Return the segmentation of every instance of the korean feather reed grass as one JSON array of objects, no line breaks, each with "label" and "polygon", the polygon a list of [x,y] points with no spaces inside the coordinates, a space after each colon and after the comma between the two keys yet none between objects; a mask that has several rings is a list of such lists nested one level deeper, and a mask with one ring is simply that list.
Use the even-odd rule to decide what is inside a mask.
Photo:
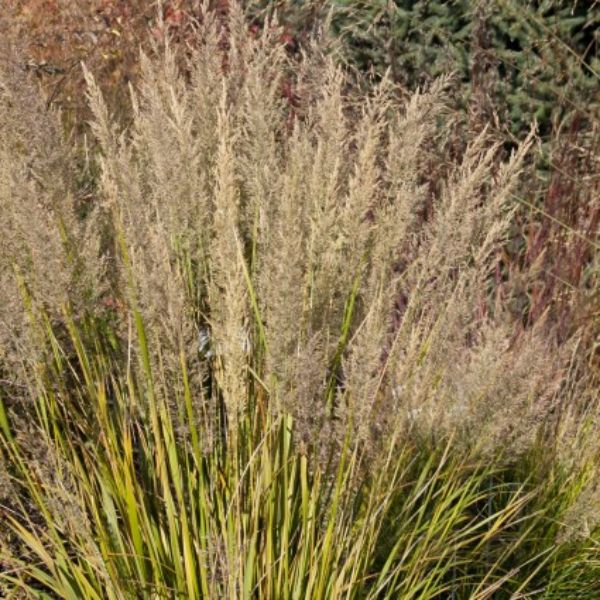
[{"label": "korean feather reed grass", "polygon": [[[365,95],[320,47],[318,38],[301,56],[289,56],[274,25],[252,35],[234,2],[226,16],[205,11],[186,54],[168,45],[141,60],[142,84],[131,92],[131,122],[124,131],[113,121],[91,73],[86,72],[95,141],[82,169],[93,179],[94,198],[81,197],[74,175],[82,172],[52,115],[37,101],[31,84],[10,68],[0,72],[0,194],[7,231],[0,253],[0,467],[0,590],[6,595],[45,598],[383,598],[594,597],[600,570],[597,388],[577,355],[578,335],[557,347],[543,319],[524,329],[497,299],[495,279],[514,210],[513,199],[533,133],[507,158],[483,130],[458,157],[445,145],[454,121],[445,101],[453,82],[445,78],[407,98],[385,78]],[[36,135],[20,126],[23,111]]]}]

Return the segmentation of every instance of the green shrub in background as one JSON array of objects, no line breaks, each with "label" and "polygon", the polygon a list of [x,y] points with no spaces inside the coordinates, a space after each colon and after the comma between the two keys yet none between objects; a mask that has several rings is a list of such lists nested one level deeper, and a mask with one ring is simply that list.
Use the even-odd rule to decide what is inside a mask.
[{"label": "green shrub in background", "polygon": [[351,59],[363,68],[373,67],[380,71],[389,67],[398,80],[411,87],[447,71],[457,71],[464,86],[464,98],[468,99],[479,86],[485,86],[498,111],[508,115],[512,134],[518,135],[534,118],[538,120],[541,134],[549,134],[553,120],[575,111],[590,112],[598,86],[598,64],[596,30],[600,21],[600,8],[591,3],[571,2],[516,2],[512,0],[493,0],[489,2],[476,2],[469,0],[432,1],[356,2],[342,0],[335,3],[343,8],[340,16],[333,22],[338,33],[347,33]]},{"label": "green shrub in background", "polygon": [[410,88],[429,82],[435,77],[455,71],[462,82],[461,100],[466,103],[483,87],[503,121],[507,116],[511,135],[518,135],[528,128],[533,119],[537,119],[541,135],[549,135],[554,121],[577,112],[590,116],[597,114],[600,64],[597,29],[600,24],[600,5],[595,1],[558,0],[536,1],[494,0],[338,0],[307,2],[287,1],[279,2],[247,2],[256,15],[259,8],[272,13],[275,9],[296,35],[322,21],[323,16],[331,10],[331,30],[344,41],[345,57],[349,64],[364,72],[372,71],[379,76],[389,68],[395,80]]}]

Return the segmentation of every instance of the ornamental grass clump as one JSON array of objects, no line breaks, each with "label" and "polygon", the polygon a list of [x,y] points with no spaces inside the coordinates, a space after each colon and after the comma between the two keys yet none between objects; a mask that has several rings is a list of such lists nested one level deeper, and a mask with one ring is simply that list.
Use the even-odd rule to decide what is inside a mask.
[{"label": "ornamental grass clump", "polygon": [[[525,329],[500,302],[495,278],[515,208],[513,200],[533,132],[507,158],[484,130],[456,157],[445,146],[455,118],[446,106],[453,79],[443,78],[406,99],[386,77],[365,93],[320,48],[318,39],[299,56],[288,54],[275,25],[252,35],[239,8],[233,2],[227,15],[203,12],[193,41],[185,49],[169,44],[140,59],[141,84],[131,90],[131,120],[124,130],[112,118],[91,72],[85,72],[95,140],[85,170],[93,179],[93,194],[83,202],[72,174],[82,167],[66,148],[52,114],[9,99],[1,118],[7,146],[2,156],[2,205],[22,227],[8,225],[21,250],[2,249],[0,300],[15,313],[12,320],[3,314],[0,369],[12,377],[0,386],[1,466],[9,494],[0,499],[2,592],[43,598],[364,598],[519,597],[542,589],[549,598],[593,594],[600,568],[594,489],[597,484],[597,393],[577,358],[577,336],[556,347],[543,319]],[[37,137],[11,133],[19,112],[56,124],[40,147],[28,145]],[[27,177],[29,161],[51,148],[60,150],[59,170],[36,167],[34,182]],[[19,95],[26,84],[2,87]]]}]

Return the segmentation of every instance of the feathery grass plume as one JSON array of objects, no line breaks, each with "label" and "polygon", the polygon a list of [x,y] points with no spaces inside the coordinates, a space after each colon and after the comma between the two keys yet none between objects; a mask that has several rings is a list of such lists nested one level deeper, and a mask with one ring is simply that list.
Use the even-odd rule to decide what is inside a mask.
[{"label": "feathery grass plume", "polygon": [[[197,332],[194,323],[194,291],[187,286],[186,258],[196,253],[201,241],[198,232],[203,199],[199,197],[203,188],[205,175],[199,165],[197,144],[191,132],[193,125],[188,95],[184,91],[175,56],[167,45],[161,63],[152,65],[146,56],[141,59],[144,79],[139,94],[132,92],[133,122],[130,138],[120,134],[111,122],[101,95],[90,74],[87,75],[91,108],[96,118],[92,126],[98,138],[102,154],[99,160],[101,168],[100,191],[108,220],[113,246],[110,252],[118,268],[112,273],[114,295],[122,301],[125,297],[129,306],[139,308],[145,316],[149,335],[163,339],[165,368],[172,373],[178,372],[180,350],[186,349],[191,358],[191,347],[197,347]],[[153,356],[154,367],[159,369],[159,356]],[[125,245],[127,251],[120,247],[120,239]]]},{"label": "feathery grass plume", "polygon": [[59,115],[47,108],[30,76],[19,67],[17,58],[10,48],[3,48],[3,56],[0,67],[0,218],[2,225],[0,248],[0,370],[8,381],[15,379],[23,364],[31,366],[43,355],[43,345],[35,337],[35,328],[27,325],[27,312],[23,304],[25,294],[33,307],[46,310],[50,319],[60,322],[62,307],[68,305],[79,318],[90,312],[103,291],[103,268],[98,233],[78,220],[79,203],[75,180],[75,165],[69,143],[62,131]]},{"label": "feathery grass plume", "polygon": [[[292,400],[292,396],[297,392],[296,386],[299,382],[294,375],[309,333],[303,320],[305,309],[305,296],[302,282],[307,268],[306,261],[306,211],[304,205],[305,192],[304,175],[311,166],[310,153],[310,144],[305,131],[296,128],[290,140],[289,158],[287,164],[270,177],[277,181],[270,184],[270,190],[279,192],[265,208],[264,224],[261,230],[262,244],[258,249],[259,268],[258,279],[268,346],[265,369],[276,402],[293,406],[299,399]],[[322,365],[315,353],[307,369],[317,372]],[[302,398],[306,402],[314,402],[314,398]],[[290,314],[296,315],[296,320],[290,320]]]},{"label": "feathery grass plume", "polygon": [[[393,339],[388,360],[392,390],[413,421],[423,420],[442,428],[447,419],[459,425],[461,411],[474,411],[479,419],[497,424],[504,404],[497,399],[487,401],[490,381],[482,368],[476,369],[474,377],[477,381],[469,401],[459,394],[443,392],[446,378],[460,386],[462,379],[454,370],[475,360],[475,365],[485,355],[490,355],[490,364],[506,355],[513,332],[503,325],[499,315],[485,316],[486,292],[495,261],[495,250],[505,237],[510,221],[509,199],[511,190],[517,182],[520,167],[527,144],[498,173],[492,182],[495,147],[486,148],[486,139],[483,134],[469,149],[434,206],[434,220],[425,226],[423,235],[413,262],[408,265],[403,276],[403,293],[407,299]],[[547,351],[542,355],[535,354],[523,379],[513,376],[509,368],[497,372],[507,379],[492,390],[498,391],[510,382],[514,400],[527,398],[536,409],[540,418],[550,409],[542,399],[546,393],[542,390],[532,393],[533,374],[540,373],[539,381],[556,368],[549,366],[549,357],[556,355]],[[531,332],[522,349],[536,345],[537,333]],[[492,346],[484,350],[489,342]]]},{"label": "feathery grass plume", "polygon": [[240,193],[235,165],[235,148],[236,138],[231,128],[231,117],[227,110],[224,97],[218,116],[219,145],[217,154],[214,199],[215,206],[209,265],[210,276],[208,295],[211,310],[210,317],[211,330],[219,363],[216,374],[230,418],[235,419],[245,405],[247,397],[247,384],[248,376],[246,370],[247,356],[252,344],[248,330],[249,306],[247,282],[245,276],[246,266],[240,224]]},{"label": "feathery grass plume", "polygon": [[340,200],[350,167],[348,152],[349,138],[349,124],[344,113],[343,93],[344,77],[340,69],[332,64],[328,64],[321,95],[309,109],[307,120],[311,128],[311,141],[313,156],[312,167],[306,175],[308,222],[308,260],[306,276],[307,302],[309,326],[312,330],[322,331],[326,347],[334,350],[342,320],[341,298],[348,290],[337,287],[337,276],[341,270],[341,246],[344,242],[340,228],[339,216],[345,208]]},{"label": "feathery grass plume", "polygon": [[[485,131],[469,144],[461,161],[449,169],[447,180],[431,185],[428,164],[444,158],[441,125],[447,117],[444,98],[452,81],[444,78],[405,102],[386,77],[367,96],[353,92],[348,75],[315,48],[293,59],[286,56],[274,25],[258,36],[251,35],[236,7],[227,18],[205,15],[198,26],[198,44],[183,69],[168,43],[161,58],[142,57],[143,79],[139,93],[134,92],[132,130],[118,135],[91,80],[90,97],[102,150],[102,193],[112,210],[115,231],[122,229],[134,282],[132,289],[122,260],[117,279],[130,304],[139,307],[152,341],[161,340],[161,356],[151,360],[177,375],[181,350],[190,359],[201,337],[200,359],[189,372],[199,383],[199,394],[214,361],[213,400],[221,396],[232,419],[248,401],[250,371],[271,394],[271,408],[292,413],[308,439],[334,424],[340,444],[350,423],[354,423],[356,445],[384,439],[399,419],[413,422],[416,416],[445,430],[482,418],[496,425],[507,404],[490,398],[505,386],[512,391],[512,407],[541,417],[549,411],[554,387],[539,388],[550,369],[558,374],[559,353],[546,349],[551,360],[531,355],[530,375],[512,378],[497,368],[497,379],[477,374],[487,364],[518,365],[520,353],[509,343],[513,333],[504,315],[490,304],[491,275],[509,227],[513,205],[511,197],[532,138],[526,139],[506,165]],[[520,342],[522,350],[545,347],[536,330]],[[281,88],[298,90],[292,102]]]},{"label": "feathery grass plume", "polygon": [[[443,98],[448,82],[441,79],[426,92],[417,92],[400,113],[390,119],[383,110],[382,115],[387,128],[387,139],[379,139],[380,155],[374,159],[378,165],[383,161],[379,194],[372,194],[368,201],[366,218],[372,223],[368,258],[365,262],[364,283],[361,288],[361,299],[366,313],[357,328],[344,361],[344,370],[347,374],[345,403],[353,403],[356,423],[363,428],[373,421],[372,412],[379,398],[378,412],[382,415],[391,407],[381,403],[382,366],[387,357],[390,340],[406,299],[400,286],[405,267],[415,257],[421,214],[426,195],[424,180],[424,144],[431,141],[437,129],[437,121],[442,119],[445,107]],[[368,435],[363,431],[359,436],[366,439]]]}]

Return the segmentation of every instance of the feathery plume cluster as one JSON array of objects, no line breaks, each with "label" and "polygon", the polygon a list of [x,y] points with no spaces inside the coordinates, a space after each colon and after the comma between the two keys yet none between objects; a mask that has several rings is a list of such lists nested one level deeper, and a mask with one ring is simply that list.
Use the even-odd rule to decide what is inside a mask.
[{"label": "feathery plume cluster", "polygon": [[[180,354],[199,356],[194,369],[214,375],[213,399],[223,399],[229,419],[245,408],[252,384],[266,388],[271,409],[294,414],[307,441],[353,426],[355,443],[368,445],[400,425],[486,431],[485,440],[518,444],[535,434],[532,426],[552,410],[563,357],[549,346],[537,329],[515,335],[514,323],[493,301],[492,276],[509,229],[514,206],[511,197],[532,137],[526,139],[507,162],[500,161],[500,149],[483,131],[447,171],[447,179],[433,186],[428,171],[431,161],[443,161],[443,126],[449,123],[445,99],[452,81],[443,78],[406,101],[386,78],[365,97],[354,91],[347,74],[315,49],[297,58],[286,55],[274,25],[251,37],[238,8],[233,7],[228,21],[206,14],[199,28],[197,44],[188,57],[178,56],[168,46],[160,59],[143,58],[142,89],[133,93],[133,120],[130,130],[118,135],[90,76],[90,96],[101,152],[101,192],[112,219],[115,240],[122,234],[128,258],[120,261],[121,283],[140,310],[160,356],[153,357],[157,367],[177,372]],[[200,377],[200,395],[206,395],[206,377]],[[293,89],[292,100],[282,89]]]},{"label": "feathery plume cluster", "polygon": [[[396,87],[385,78],[366,96],[354,91],[347,74],[314,47],[299,58],[286,55],[275,25],[251,36],[239,8],[233,6],[228,20],[207,12],[198,28],[196,45],[186,57],[167,46],[157,59],[142,56],[143,84],[132,92],[132,123],[121,133],[113,122],[91,74],[87,74],[94,132],[100,153],[99,203],[82,219],[77,219],[57,124],[20,131],[7,122],[2,161],[5,222],[12,222],[2,277],[12,280],[1,288],[10,296],[2,309],[19,314],[14,265],[33,297],[54,307],[80,303],[73,278],[80,275],[92,299],[108,288],[109,307],[126,307],[117,314],[123,340],[132,333],[133,309],[140,312],[153,349],[152,368],[178,378],[182,354],[189,363],[201,412],[223,400],[229,420],[237,418],[257,385],[265,390],[271,410],[294,414],[307,442],[353,427],[355,443],[368,446],[399,426],[484,431],[490,443],[525,441],[553,408],[564,357],[549,346],[537,329],[516,333],[502,306],[493,305],[492,274],[510,225],[513,206],[511,199],[531,136],[503,163],[498,148],[483,131],[448,169],[446,181],[431,183],[430,162],[443,160],[444,126],[450,123],[445,101],[452,80],[442,79],[404,101]],[[24,86],[4,85],[3,99],[9,105],[10,91]],[[12,336],[18,329],[4,315],[3,326]],[[112,266],[105,275],[95,266],[103,261]]]},{"label": "feathery plume cluster", "polygon": [[16,386],[12,393],[24,382],[19,374],[24,363],[31,368],[43,353],[43,345],[33,326],[29,325],[27,305],[45,310],[51,323],[60,321],[64,310],[69,306],[79,315],[95,306],[102,293],[103,265],[96,225],[92,219],[83,222],[78,215],[82,209],[75,183],[75,165],[68,141],[64,139],[59,115],[49,111],[30,78],[17,64],[9,49],[3,48],[4,57],[0,69],[0,218],[3,227],[0,237],[0,374]]}]

